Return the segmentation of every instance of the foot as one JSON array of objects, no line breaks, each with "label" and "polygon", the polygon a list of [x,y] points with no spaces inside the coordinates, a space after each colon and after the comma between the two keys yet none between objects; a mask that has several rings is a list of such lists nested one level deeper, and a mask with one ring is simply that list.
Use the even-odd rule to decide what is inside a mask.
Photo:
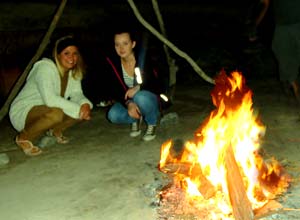
[{"label": "foot", "polygon": [[56,142],[60,144],[65,144],[69,143],[69,138],[68,138],[62,135],[64,134],[60,133],[62,134],[54,134],[53,129],[49,129],[46,133],[46,135],[50,137],[54,137],[56,138]]},{"label": "foot", "polygon": [[140,135],[141,133],[140,125],[140,121],[139,120],[131,124],[131,129],[130,136],[132,137],[136,137]]},{"label": "foot", "polygon": [[149,125],[148,124],[147,129],[143,137],[143,140],[146,141],[150,141],[154,139],[155,139],[156,135],[155,134],[156,126],[154,125]]},{"label": "foot", "polygon": [[31,141],[27,140],[23,140],[21,139],[17,136],[15,140],[16,144],[21,148],[26,155],[31,156],[36,156],[42,153],[42,150],[38,147],[33,145]]},{"label": "foot", "polygon": [[297,104],[300,104],[300,97],[299,86],[297,82],[295,81],[291,83],[292,88],[293,90],[294,96],[297,102]]},{"label": "foot", "polygon": [[62,135],[60,136],[56,136],[56,139],[57,143],[61,144],[65,144],[69,143],[69,138]]}]

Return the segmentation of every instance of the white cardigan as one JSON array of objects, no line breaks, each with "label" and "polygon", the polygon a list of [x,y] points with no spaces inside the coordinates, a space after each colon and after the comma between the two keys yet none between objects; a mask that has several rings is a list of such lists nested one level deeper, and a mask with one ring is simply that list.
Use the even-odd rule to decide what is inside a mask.
[{"label": "white cardigan", "polygon": [[33,106],[44,105],[51,107],[61,108],[65,114],[73,118],[78,119],[81,105],[84,103],[88,103],[92,109],[92,103],[84,96],[81,85],[81,80],[77,80],[72,77],[72,71],[69,72],[67,87],[65,91],[64,97],[61,97],[61,79],[57,68],[54,62],[47,58],[43,58],[43,59],[35,63],[27,78],[25,85],[13,101],[10,107],[9,114],[10,120],[13,126],[17,131],[21,131],[24,127],[26,118],[28,113]]}]

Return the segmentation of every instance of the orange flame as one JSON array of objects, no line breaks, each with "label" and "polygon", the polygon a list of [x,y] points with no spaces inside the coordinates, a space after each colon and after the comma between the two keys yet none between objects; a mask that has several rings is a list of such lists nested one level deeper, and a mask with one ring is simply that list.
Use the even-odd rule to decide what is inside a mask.
[{"label": "orange flame", "polygon": [[[266,129],[259,119],[257,113],[255,114],[252,107],[252,92],[245,84],[245,80],[240,72],[235,71],[229,76],[223,71],[215,79],[216,85],[211,93],[213,103],[216,108],[195,132],[195,140],[186,143],[180,155],[175,156],[171,153],[173,144],[171,140],[166,141],[161,148],[161,156],[159,165],[159,169],[164,172],[168,164],[190,164],[189,172],[175,172],[175,178],[188,195],[195,198],[201,196],[200,187],[201,181],[198,177],[194,175],[192,170],[196,165],[200,167],[204,175],[210,182],[218,192],[215,196],[216,204],[222,204],[223,205],[219,208],[228,213],[231,209],[227,189],[226,174],[231,171],[225,169],[224,162],[224,158],[228,146],[232,147],[236,161],[239,167],[248,198],[251,203],[253,209],[261,207],[277,195],[286,191],[289,184],[289,178],[284,172],[280,164],[274,159],[267,163],[263,159],[259,153],[260,145],[260,139],[264,136]],[[221,192],[223,201],[217,198]]]}]

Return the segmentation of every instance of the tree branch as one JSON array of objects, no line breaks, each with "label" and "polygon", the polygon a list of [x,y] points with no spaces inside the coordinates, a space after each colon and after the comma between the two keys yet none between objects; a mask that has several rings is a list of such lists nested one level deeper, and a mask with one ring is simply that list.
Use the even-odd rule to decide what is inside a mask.
[{"label": "tree branch", "polygon": [[197,64],[193,59],[184,52],[178,48],[161,34],[143,18],[140,14],[133,1],[134,0],[128,0],[128,2],[138,20],[154,35],[171,49],[178,55],[183,58],[187,60],[196,72],[199,75],[206,81],[212,84],[215,84],[214,80],[205,74],[204,72]]}]

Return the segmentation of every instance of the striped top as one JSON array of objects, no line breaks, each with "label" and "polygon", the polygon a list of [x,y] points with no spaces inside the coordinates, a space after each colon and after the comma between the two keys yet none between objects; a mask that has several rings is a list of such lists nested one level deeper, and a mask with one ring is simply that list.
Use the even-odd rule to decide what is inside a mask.
[{"label": "striped top", "polygon": [[124,80],[126,85],[130,88],[132,88],[134,84],[134,78],[133,76],[129,76],[124,67],[123,66],[122,64],[122,71]]}]

